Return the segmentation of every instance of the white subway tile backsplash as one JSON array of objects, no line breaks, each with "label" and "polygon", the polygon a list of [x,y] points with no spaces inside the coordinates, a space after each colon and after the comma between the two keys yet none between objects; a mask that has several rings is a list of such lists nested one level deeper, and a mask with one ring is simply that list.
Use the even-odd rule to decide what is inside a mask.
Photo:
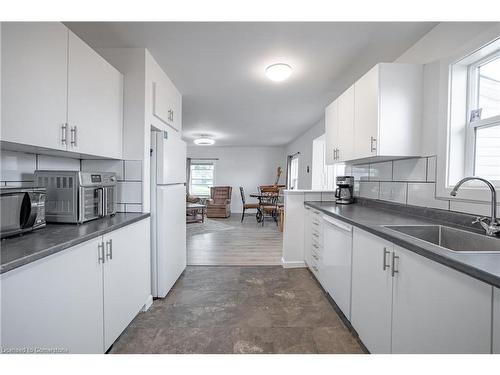
[{"label": "white subway tile backsplash", "polygon": [[1,157],[1,175],[0,177],[1,181],[33,181],[33,174],[36,168],[36,155],[26,153],[2,150]]},{"label": "white subway tile backsplash", "polygon": [[[487,216],[489,217],[491,214],[490,209],[490,205],[488,202],[482,203],[478,203],[464,202],[452,200],[450,202],[450,210],[455,211],[472,214],[474,215]],[[497,212],[500,212],[500,205],[497,205]]]},{"label": "white subway tile backsplash", "polygon": [[314,192],[306,192],[304,196],[305,201],[321,201],[322,197],[321,198],[322,193],[318,192],[312,193]]},{"label": "white subway tile backsplash", "polygon": [[408,191],[407,204],[411,205],[427,207],[448,210],[449,208],[449,200],[439,200],[435,198],[435,183],[408,183]]},{"label": "white subway tile backsplash", "polygon": [[57,170],[76,171],[80,171],[80,160],[78,159],[62,157],[58,157],[45,155],[38,155],[38,169],[43,170]]},{"label": "white subway tile backsplash", "polygon": [[379,199],[379,182],[360,181],[359,184],[359,196],[361,197],[373,199]]},{"label": "white subway tile backsplash", "polygon": [[125,160],[124,163],[124,169],[125,173],[124,180],[131,181],[129,180],[141,181],[142,179],[142,161],[140,160]]},{"label": "white subway tile backsplash", "polygon": [[125,212],[130,213],[141,213],[142,211],[142,205],[140,204],[127,204],[129,203],[125,204]]},{"label": "white subway tile backsplash", "polygon": [[118,203],[117,202],[116,207],[117,212],[126,212],[125,205],[124,203]]},{"label": "white subway tile backsplash", "polygon": [[370,165],[369,164],[366,164],[362,165],[353,165],[352,168],[352,176],[354,176],[355,180],[365,181],[369,180]]},{"label": "white subway tile backsplash", "polygon": [[426,182],[427,158],[412,158],[414,159],[395,160],[393,166],[393,181],[406,181],[417,182],[421,181]]},{"label": "white subway tile backsplash", "polygon": [[125,203],[142,204],[142,182],[122,181],[123,182],[118,182],[117,187],[117,203]]},{"label": "white subway tile backsplash", "polygon": [[436,156],[432,156],[427,158],[427,181],[430,182],[436,182],[436,172],[437,162],[437,158]]},{"label": "white subway tile backsplash", "polygon": [[407,183],[401,182],[380,182],[380,190],[379,199],[404,204],[406,204],[407,192]]},{"label": "white subway tile backsplash", "polygon": [[370,180],[373,181],[392,181],[393,165],[392,161],[388,161],[390,162],[375,163],[370,165]]},{"label": "white subway tile backsplash", "polygon": [[116,173],[117,179],[120,180],[124,180],[124,165],[123,160],[107,160],[89,159],[87,160],[82,160],[82,171],[89,172],[94,172],[92,171],[101,172],[112,172]]},{"label": "white subway tile backsplash", "polygon": [[336,200],[335,196],[333,192],[322,192],[321,195],[321,201],[334,201]]},{"label": "white subway tile backsplash", "polygon": [[8,181],[3,183],[6,185],[4,186],[9,187],[33,187],[34,183],[33,181]]}]

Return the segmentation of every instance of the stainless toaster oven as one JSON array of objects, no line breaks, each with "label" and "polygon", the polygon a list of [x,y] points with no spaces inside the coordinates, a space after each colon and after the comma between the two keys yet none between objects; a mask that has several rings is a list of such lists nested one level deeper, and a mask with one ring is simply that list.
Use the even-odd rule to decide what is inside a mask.
[{"label": "stainless toaster oven", "polygon": [[2,238],[26,232],[39,228],[44,227],[46,223],[45,218],[45,188],[0,188],[0,209],[1,213],[0,232]]},{"label": "stainless toaster oven", "polygon": [[45,187],[47,192],[46,203],[46,219],[48,222],[71,223],[80,223],[99,218],[116,214],[117,183],[115,174],[107,172],[56,171],[42,170],[37,170],[35,173],[35,183],[39,186]]}]

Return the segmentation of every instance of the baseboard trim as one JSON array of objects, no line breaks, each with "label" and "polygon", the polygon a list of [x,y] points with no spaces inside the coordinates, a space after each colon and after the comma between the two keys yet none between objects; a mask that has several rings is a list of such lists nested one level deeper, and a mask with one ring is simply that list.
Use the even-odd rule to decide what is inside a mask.
[{"label": "baseboard trim", "polygon": [[282,258],[281,260],[283,269],[284,268],[306,268],[306,265],[304,261],[286,261]]},{"label": "baseboard trim", "polygon": [[151,295],[149,295],[145,303],[141,309],[141,312],[145,312],[150,308],[153,303],[153,296]]}]

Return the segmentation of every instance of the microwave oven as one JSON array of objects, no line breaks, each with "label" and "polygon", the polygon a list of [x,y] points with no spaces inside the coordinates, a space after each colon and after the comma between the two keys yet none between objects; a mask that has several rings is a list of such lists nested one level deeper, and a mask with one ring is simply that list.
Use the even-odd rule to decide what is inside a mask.
[{"label": "microwave oven", "polygon": [[47,222],[69,223],[82,223],[91,220],[108,216],[113,216],[116,212],[117,184],[116,174],[108,172],[55,171],[45,170],[37,170],[34,177],[36,185],[45,187],[47,192],[46,205],[46,218]]},{"label": "microwave oven", "polygon": [[45,213],[45,202],[46,192],[44,188],[4,188],[0,188],[0,205],[1,209],[0,234],[1,238],[16,235],[34,230],[46,226]]}]

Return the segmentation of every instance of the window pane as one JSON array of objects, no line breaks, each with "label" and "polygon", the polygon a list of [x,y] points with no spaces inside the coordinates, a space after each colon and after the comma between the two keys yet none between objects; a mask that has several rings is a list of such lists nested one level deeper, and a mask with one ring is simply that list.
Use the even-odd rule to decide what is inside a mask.
[{"label": "window pane", "polygon": [[500,115],[500,57],[499,57],[479,67],[479,80],[478,103],[478,107],[483,109],[482,110],[481,118],[484,119]]},{"label": "window pane", "polygon": [[481,177],[491,180],[500,181],[500,124],[495,126],[483,128],[476,128],[476,146],[475,175]]},{"label": "window pane", "polygon": [[201,196],[210,196],[210,187],[214,187],[214,173],[215,165],[211,163],[206,163],[206,162],[197,164],[196,162],[192,162],[191,165],[190,188],[190,194]]}]

